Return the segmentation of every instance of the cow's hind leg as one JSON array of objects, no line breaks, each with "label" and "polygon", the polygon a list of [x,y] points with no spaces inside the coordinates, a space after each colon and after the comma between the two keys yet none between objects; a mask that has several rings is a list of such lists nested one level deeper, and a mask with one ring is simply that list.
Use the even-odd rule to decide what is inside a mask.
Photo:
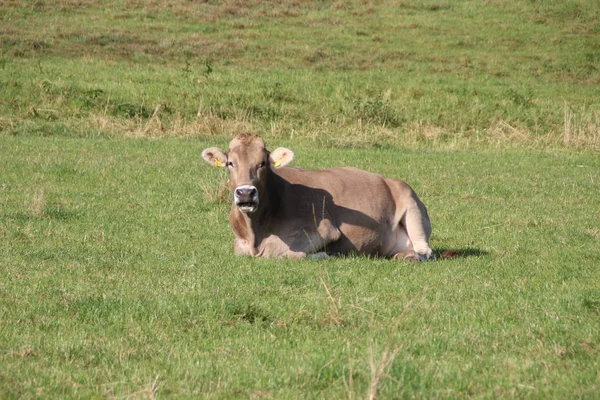
[{"label": "cow's hind leg", "polygon": [[419,261],[435,258],[434,254],[429,245],[429,240],[431,233],[431,226],[426,207],[420,200],[417,195],[407,183],[392,179],[386,179],[393,196],[397,203],[396,216],[397,220],[396,237],[400,237],[402,234],[406,235],[406,245],[402,248],[395,248],[391,256],[397,258],[412,258],[412,254],[405,254],[395,257],[395,253],[400,253],[412,250]]},{"label": "cow's hind leg", "polygon": [[399,223],[396,227],[392,235],[392,239],[385,248],[384,253],[386,256],[395,260],[401,260],[417,262],[425,260],[425,258],[420,257],[413,249],[413,245],[404,226]]},{"label": "cow's hind leg", "polygon": [[429,245],[429,240],[431,233],[431,226],[427,211],[423,203],[416,196],[411,203],[401,221],[401,223],[405,228],[412,245],[414,252],[420,261],[424,261],[435,257],[433,252]]}]

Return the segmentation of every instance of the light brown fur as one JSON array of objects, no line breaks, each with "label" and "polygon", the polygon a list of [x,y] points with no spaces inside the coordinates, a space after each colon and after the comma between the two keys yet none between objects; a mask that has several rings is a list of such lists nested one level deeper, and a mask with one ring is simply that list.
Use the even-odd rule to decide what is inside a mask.
[{"label": "light brown fur", "polygon": [[349,167],[315,171],[286,167],[294,153],[281,147],[270,153],[260,137],[246,134],[237,136],[230,144],[228,154],[216,148],[208,148],[202,153],[206,161],[217,166],[225,165],[229,168],[231,189],[235,192],[237,188],[257,188],[257,208],[251,212],[245,211],[234,201],[230,214],[230,222],[235,236],[234,249],[235,254],[267,257],[283,257],[298,258],[317,253],[326,253],[331,255],[355,253],[402,259],[425,260],[433,257],[429,242],[431,227],[426,208],[409,185],[405,182]]},{"label": "light brown fur", "polygon": [[253,145],[260,146],[264,148],[265,144],[264,140],[255,134],[250,134],[247,133],[243,134],[239,134],[230,142],[229,147],[230,150],[240,145],[247,146]]}]

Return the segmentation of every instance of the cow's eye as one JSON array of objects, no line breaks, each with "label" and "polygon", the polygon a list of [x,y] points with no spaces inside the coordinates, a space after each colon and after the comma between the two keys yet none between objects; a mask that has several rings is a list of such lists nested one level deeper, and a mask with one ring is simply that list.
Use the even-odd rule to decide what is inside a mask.
[{"label": "cow's eye", "polygon": [[264,168],[266,165],[267,164],[263,161],[259,164],[258,168]]},{"label": "cow's eye", "polygon": [[233,167],[233,163],[230,161],[228,161],[226,165],[227,167],[231,168]]}]

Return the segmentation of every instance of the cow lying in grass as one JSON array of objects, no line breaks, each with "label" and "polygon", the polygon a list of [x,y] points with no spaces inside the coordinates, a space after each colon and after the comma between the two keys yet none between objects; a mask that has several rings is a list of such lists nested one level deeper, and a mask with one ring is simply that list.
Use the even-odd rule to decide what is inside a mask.
[{"label": "cow lying in grass", "polygon": [[328,255],[363,254],[399,259],[421,261],[433,258],[433,253],[429,245],[431,227],[426,208],[409,185],[405,182],[349,167],[337,168],[315,171],[286,167],[293,160],[293,152],[285,148],[278,148],[271,152],[266,149],[264,141],[258,136],[243,133],[231,140],[228,153],[214,147],[205,149],[202,153],[203,160],[214,166],[228,168],[233,199],[229,220],[235,236],[234,254],[264,257],[282,257],[299,258],[308,256],[321,257]]}]

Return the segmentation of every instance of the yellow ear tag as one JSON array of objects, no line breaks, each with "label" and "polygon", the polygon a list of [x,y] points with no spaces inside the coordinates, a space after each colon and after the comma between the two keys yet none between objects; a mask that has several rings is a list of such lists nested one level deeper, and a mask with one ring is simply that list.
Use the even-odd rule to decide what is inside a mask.
[{"label": "yellow ear tag", "polygon": [[225,164],[219,160],[215,158],[213,162],[214,162],[215,166],[219,167],[223,167]]},{"label": "yellow ear tag", "polygon": [[273,165],[276,169],[277,168],[281,165],[281,161],[280,160],[275,160],[277,161],[274,161]]}]

